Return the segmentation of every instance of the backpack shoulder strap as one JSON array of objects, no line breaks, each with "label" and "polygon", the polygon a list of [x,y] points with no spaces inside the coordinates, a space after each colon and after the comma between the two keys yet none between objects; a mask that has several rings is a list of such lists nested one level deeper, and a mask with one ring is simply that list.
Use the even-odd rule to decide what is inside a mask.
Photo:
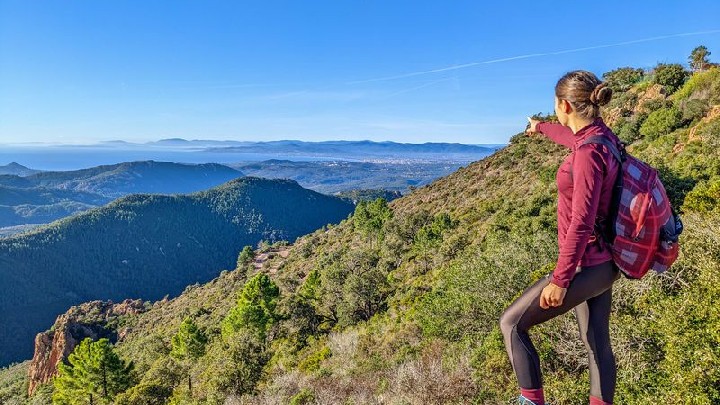
[{"label": "backpack shoulder strap", "polygon": [[[594,135],[583,141],[582,145],[593,143],[605,145],[619,163],[619,170],[615,179],[611,199],[610,210],[607,217],[612,220],[617,217],[618,208],[620,203],[620,199],[622,194],[623,183],[622,168],[623,162],[626,160],[624,146],[621,152],[610,139],[604,136]],[[597,222],[595,226],[604,240],[608,243],[613,244],[616,234],[614,224],[609,224],[605,223],[601,224],[599,228]]]},{"label": "backpack shoulder strap", "polygon": [[605,145],[620,164],[622,166],[623,161],[625,160],[623,155],[614,144],[611,140],[606,137],[595,135],[597,136],[592,136],[585,140],[582,145],[593,143]]}]

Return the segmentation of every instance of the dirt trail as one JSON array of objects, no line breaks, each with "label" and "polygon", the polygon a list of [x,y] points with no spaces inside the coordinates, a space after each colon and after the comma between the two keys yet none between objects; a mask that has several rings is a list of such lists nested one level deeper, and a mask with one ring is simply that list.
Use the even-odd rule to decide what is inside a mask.
[{"label": "dirt trail", "polygon": [[[288,257],[291,246],[282,246],[278,248],[274,248],[266,252],[258,254],[254,260],[253,265],[256,271],[258,271],[262,269],[267,261],[279,257],[283,259]],[[269,274],[275,274],[283,260],[275,260],[271,267],[267,270]]]}]

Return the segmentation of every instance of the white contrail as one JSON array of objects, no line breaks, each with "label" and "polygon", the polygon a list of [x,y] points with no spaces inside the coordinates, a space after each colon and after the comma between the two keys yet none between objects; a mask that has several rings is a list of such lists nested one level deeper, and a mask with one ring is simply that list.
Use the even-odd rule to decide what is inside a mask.
[{"label": "white contrail", "polygon": [[393,97],[402,94],[415,91],[427,87],[443,82],[448,81],[453,79],[451,78],[446,78],[442,79],[436,80],[429,82],[413,87],[396,91],[385,96],[380,99],[385,99]]},{"label": "white contrail", "polygon": [[557,51],[541,53],[536,53],[482,61],[449,66],[431,70],[414,72],[392,76],[348,82],[354,84],[381,81],[386,81],[423,75],[463,69],[476,66],[537,57],[555,55],[605,48],[621,46],[632,44],[655,41],[678,37],[720,33],[720,29],[706,31],[683,33],[659,36],[621,42],[617,43],[593,46]]}]

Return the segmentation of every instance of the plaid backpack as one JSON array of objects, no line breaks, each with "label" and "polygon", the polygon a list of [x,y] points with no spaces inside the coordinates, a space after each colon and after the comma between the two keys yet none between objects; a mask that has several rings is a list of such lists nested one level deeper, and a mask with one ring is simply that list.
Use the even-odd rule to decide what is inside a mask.
[{"label": "plaid backpack", "polygon": [[619,149],[605,136],[591,136],[583,144],[595,143],[605,145],[621,165],[613,190],[611,206],[607,220],[600,219],[596,225],[596,230],[610,247],[614,261],[626,278],[640,279],[651,269],[660,273],[668,269],[677,258],[679,251],[678,237],[683,230],[683,224],[679,216],[670,205],[665,189],[658,176],[657,170],[638,159],[626,153],[624,142]]}]

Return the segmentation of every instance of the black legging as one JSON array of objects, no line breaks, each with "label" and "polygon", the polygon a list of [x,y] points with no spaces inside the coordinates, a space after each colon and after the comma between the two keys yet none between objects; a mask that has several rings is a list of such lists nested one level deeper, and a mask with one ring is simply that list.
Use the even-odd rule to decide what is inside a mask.
[{"label": "black legging", "polygon": [[562,306],[542,309],[539,304],[540,294],[549,281],[549,274],[531,286],[505,310],[500,319],[500,325],[509,357],[521,388],[528,389],[542,389],[542,379],[539,358],[535,349],[528,336],[528,328],[549,320],[574,308],[580,331],[580,336],[585,344],[589,354],[590,394],[612,404],[615,389],[616,375],[616,365],[610,342],[609,331],[609,321],[612,285],[621,275],[612,260],[598,265],[580,268],[569,285]]}]

